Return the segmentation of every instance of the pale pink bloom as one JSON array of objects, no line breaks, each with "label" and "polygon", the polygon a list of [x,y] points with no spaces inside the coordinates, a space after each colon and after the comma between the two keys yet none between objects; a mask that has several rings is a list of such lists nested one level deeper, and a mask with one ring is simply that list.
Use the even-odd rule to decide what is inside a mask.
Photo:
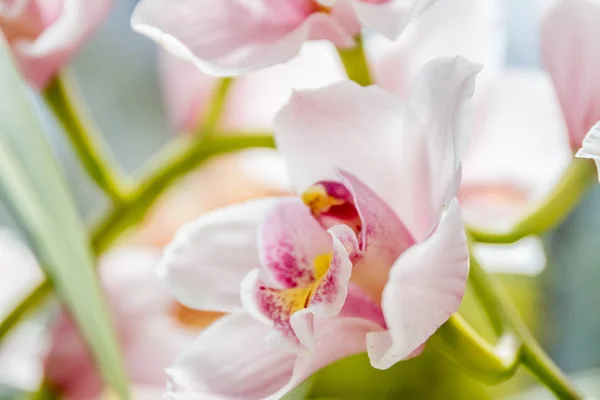
[{"label": "pale pink bloom", "polygon": [[582,148],[577,152],[576,156],[582,158],[586,158],[593,159],[595,163],[598,170],[599,180],[600,178],[600,122],[598,122],[587,134],[583,141]]},{"label": "pale pink bloom", "polygon": [[38,89],[42,89],[61,67],[65,65],[74,54],[85,42],[98,25],[103,21],[109,11],[111,0],[5,0],[0,3],[0,28],[8,41],[16,57],[22,72],[29,82]]},{"label": "pale pink bloom", "polygon": [[166,251],[161,271],[177,299],[190,307],[233,313],[207,329],[169,370],[171,395],[213,395],[228,398],[277,398],[325,364],[352,354],[368,351],[373,366],[384,369],[403,359],[418,354],[429,337],[456,311],[462,299],[468,271],[468,252],[460,211],[455,197],[460,179],[460,158],[466,146],[463,106],[473,92],[474,78],[480,67],[462,58],[438,59],[423,67],[406,102],[377,87],[363,88],[351,82],[341,82],[322,89],[296,92],[275,120],[276,140],[286,159],[291,181],[300,198],[271,198],[229,207],[209,214],[181,230]]},{"label": "pale pink bloom", "polygon": [[[155,268],[160,258],[160,251],[146,248],[120,248],[109,253],[101,259],[100,275],[106,291],[110,309],[117,332],[128,375],[132,383],[139,385],[163,386],[166,379],[164,368],[172,362],[185,344],[189,344],[198,331],[196,321],[187,318],[181,306],[174,302],[166,292],[162,283],[156,276]],[[104,390],[104,386],[86,346],[81,340],[77,331],[66,314],[61,314],[52,329],[52,342],[44,361],[46,377],[52,387],[60,393],[63,398],[82,399],[95,398]]]},{"label": "pale pink bloom", "polygon": [[[564,137],[565,133],[558,105],[549,80],[539,71],[514,69],[504,70],[505,37],[500,6],[496,0],[454,0],[438,2],[408,27],[400,38],[393,43],[375,36],[364,42],[378,85],[403,97],[407,94],[409,84],[423,65],[433,58],[460,54],[483,64],[475,94],[475,137],[465,163],[462,189],[459,195],[467,221],[481,228],[494,229],[508,229],[546,195],[571,159]],[[273,118],[294,89],[316,88],[344,79],[345,73],[333,46],[325,42],[313,42],[304,46],[298,56],[289,62],[250,73],[238,78],[229,92],[222,122],[223,128],[237,130],[270,130]],[[166,51],[160,51],[161,82],[167,114],[176,128],[181,131],[193,130],[202,120],[215,80],[199,71],[192,63],[175,58]],[[478,254],[486,267],[495,272],[520,272],[530,274],[539,272],[546,263],[540,240],[530,238],[513,249],[507,246],[482,247]],[[289,190],[290,186],[283,160],[279,154],[269,151],[243,152],[239,158],[242,171],[267,187],[277,190]],[[543,147],[543,152],[533,151]]]},{"label": "pale pink bloom", "polygon": [[569,140],[571,147],[574,151],[581,147],[583,139],[588,131],[600,118],[600,77],[597,73],[600,69],[600,56],[598,50],[598,37],[600,37],[600,3],[596,0],[555,0],[546,10],[542,24],[541,38],[542,42],[542,57],[544,66],[551,76],[562,110],[567,127]]},{"label": "pale pink bloom", "polygon": [[410,21],[436,1],[434,0],[222,0],[217,2],[210,0],[143,0],[134,11],[131,22],[133,29],[155,40],[177,56],[193,62],[202,70],[213,75],[226,75],[242,73],[262,68],[290,60],[296,55],[305,41],[325,39],[342,48],[349,48],[355,45],[355,38],[363,25],[391,39],[396,38]]}]

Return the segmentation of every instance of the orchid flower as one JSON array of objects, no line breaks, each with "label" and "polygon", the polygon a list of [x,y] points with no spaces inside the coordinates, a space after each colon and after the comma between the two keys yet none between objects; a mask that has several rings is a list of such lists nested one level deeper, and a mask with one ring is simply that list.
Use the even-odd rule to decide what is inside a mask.
[{"label": "orchid flower", "polygon": [[170,378],[169,389],[173,396],[193,394],[231,398],[278,398],[321,367],[351,354],[367,351],[374,367],[384,369],[419,352],[427,340],[458,308],[464,292],[468,269],[468,251],[459,207],[455,197],[460,180],[460,159],[467,143],[463,105],[473,93],[474,77],[481,67],[461,58],[432,60],[416,78],[412,92],[406,101],[377,87],[363,88],[347,80],[321,89],[295,92],[275,120],[276,141],[285,158],[292,183],[300,197],[264,199],[214,211],[182,229],[167,248],[160,271],[177,299],[192,308],[232,313],[208,328],[168,371]]},{"label": "orchid flower", "polygon": [[[401,37],[393,43],[373,36],[364,43],[379,86],[404,97],[412,80],[425,63],[434,58],[459,54],[482,63],[485,67],[479,76],[475,99],[475,139],[467,152],[459,198],[467,221],[475,226],[496,229],[507,229],[538,200],[545,196],[570,160],[570,155],[565,146],[563,125],[559,115],[560,111],[549,80],[540,72],[504,68],[505,37],[502,25],[502,13],[497,1],[454,0],[438,2],[409,26]],[[247,74],[239,78],[229,92],[221,124],[224,130],[269,130],[276,113],[294,90],[320,87],[344,79],[345,72],[331,44],[323,41],[305,44],[297,57],[289,62]],[[163,49],[159,61],[166,112],[178,131],[191,131],[201,122],[215,79],[202,73],[192,63],[176,58]],[[536,274],[545,266],[544,249],[537,238],[528,238],[517,246],[475,244],[475,250],[485,267],[496,272]],[[256,150],[239,154],[240,168],[264,187],[276,191],[289,191],[291,186],[281,154],[267,150]],[[514,154],[509,164],[498,146]],[[530,152],[542,145],[545,152]],[[260,103],[254,100],[259,91],[262,97]]]},{"label": "orchid flower", "polygon": [[[172,300],[155,274],[155,268],[160,258],[160,251],[141,247],[128,247],[111,251],[101,259],[100,276],[108,295],[109,305],[123,352],[129,379],[136,385],[162,386],[166,378],[164,368],[173,361],[184,345],[189,344],[197,333],[221,314],[195,312]],[[93,398],[103,392],[103,383],[96,369],[95,364],[84,343],[80,338],[77,330],[66,314],[61,314],[52,328],[52,340],[44,361],[46,377],[51,386],[65,397],[74,399]]]},{"label": "orchid flower", "polygon": [[111,0],[8,0],[0,3],[0,28],[11,47],[14,53],[23,74],[30,83],[38,89],[43,89],[60,68],[65,65],[74,54],[85,42],[96,28],[105,18],[110,8]]},{"label": "orchid flower", "polygon": [[[129,376],[134,384],[157,388],[163,387],[166,376],[163,369],[173,361],[184,345],[190,343],[199,331],[221,314],[203,313],[191,310],[172,300],[155,274],[155,268],[160,258],[160,251],[142,247],[113,250],[101,260],[100,273],[110,301],[110,307],[117,329]],[[38,388],[44,375],[48,382],[62,397],[71,399],[94,398],[104,390],[102,380],[96,371],[94,362],[76,329],[65,314],[60,314],[50,334],[44,329],[43,322],[39,317],[26,322],[13,333],[0,350],[0,382],[17,386],[24,390],[33,391]],[[23,244],[7,231],[0,231],[0,269],[3,275],[2,286],[2,311],[3,315],[26,293],[41,282],[43,275],[33,255]]]},{"label": "orchid flower", "polygon": [[600,3],[593,0],[557,0],[546,9],[543,17],[541,35],[543,65],[550,75],[559,100],[567,129],[570,146],[575,151],[579,149],[586,134],[590,129],[600,118],[600,100],[598,94],[600,90],[600,79],[596,73],[600,68],[600,58],[598,54],[596,38],[600,35]]},{"label": "orchid flower", "polygon": [[391,39],[397,38],[408,23],[432,4],[436,0],[294,0],[290,1],[274,0],[224,0],[216,3],[210,0],[187,0],[174,2],[167,0],[143,0],[134,11],[131,22],[134,30],[156,41],[179,57],[194,62],[197,67],[211,75],[232,75],[259,69],[287,61],[293,58],[306,40],[329,40],[339,48],[352,48],[363,25]]}]

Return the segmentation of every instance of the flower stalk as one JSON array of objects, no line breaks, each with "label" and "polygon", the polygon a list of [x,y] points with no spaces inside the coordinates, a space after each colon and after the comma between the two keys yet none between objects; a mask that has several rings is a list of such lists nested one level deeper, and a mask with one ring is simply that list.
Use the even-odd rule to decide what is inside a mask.
[{"label": "flower stalk", "polygon": [[92,122],[80,99],[80,95],[77,91],[75,83],[71,75],[66,70],[54,78],[43,93],[43,97],[62,127],[87,173],[98,186],[113,202],[118,203],[124,201],[129,187],[129,183],[109,149],[108,145],[104,142],[96,127]]},{"label": "flower stalk", "polygon": [[[148,172],[130,192],[122,198],[120,202],[114,203],[108,211],[99,218],[90,230],[92,248],[95,254],[99,256],[105,252],[127,228],[140,221],[145,217],[152,206],[167,189],[179,179],[215,155],[256,147],[274,148],[275,144],[271,135],[265,134],[228,134],[208,139],[183,137],[163,151],[158,157],[161,161],[157,167]],[[34,309],[41,305],[53,291],[50,281],[46,279],[30,292],[8,315],[0,324],[0,341],[25,317]],[[156,164],[153,160],[150,165]]]},{"label": "flower stalk", "polygon": [[358,36],[356,39],[356,44],[354,47],[347,49],[337,49],[339,56],[349,79],[354,81],[362,86],[368,86],[373,84],[373,82],[364,49],[363,40],[362,36]]},{"label": "flower stalk", "polygon": [[574,158],[571,163],[557,183],[554,189],[534,211],[519,222],[509,231],[504,233],[490,232],[475,229],[471,229],[472,238],[477,242],[490,243],[512,243],[530,235],[538,235],[560,224],[570,213],[597,178],[596,170],[592,161],[587,159]]},{"label": "flower stalk", "polygon": [[215,89],[214,94],[208,106],[208,109],[205,115],[204,123],[199,125],[198,133],[206,134],[217,130],[224,112],[227,96],[234,82],[234,78],[228,78],[223,78],[219,80]]},{"label": "flower stalk", "polygon": [[488,274],[482,268],[473,254],[469,256],[471,265],[469,278],[490,320],[495,333],[501,338],[509,334],[514,334],[520,342],[519,361],[524,366],[544,385],[560,399],[567,400],[579,400],[584,398],[561,370],[542,349],[525,324],[508,296],[501,286]]}]

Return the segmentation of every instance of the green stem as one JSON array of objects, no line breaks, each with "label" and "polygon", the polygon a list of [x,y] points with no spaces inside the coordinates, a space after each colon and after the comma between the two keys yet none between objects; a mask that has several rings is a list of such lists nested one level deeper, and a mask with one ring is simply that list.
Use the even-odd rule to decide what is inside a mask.
[{"label": "green stem", "polygon": [[97,221],[92,230],[92,246],[98,254],[104,252],[123,231],[142,219],[160,195],[179,178],[191,170],[197,167],[211,157],[221,154],[249,148],[263,147],[274,148],[275,144],[272,135],[242,135],[236,136],[225,135],[205,140],[183,137],[163,152],[159,157],[163,161],[150,161],[149,165],[160,165],[143,178],[123,204],[118,204],[112,207],[109,212]]},{"label": "green stem", "polygon": [[597,174],[593,163],[587,159],[574,158],[570,165],[559,180],[554,189],[536,209],[518,223],[508,232],[504,233],[488,232],[471,229],[472,238],[478,242],[491,243],[511,243],[530,235],[538,235],[561,223],[569,214],[589,188],[596,180]]},{"label": "green stem", "polygon": [[349,79],[354,81],[362,86],[367,86],[373,84],[367,60],[364,51],[362,36],[358,36],[356,39],[356,44],[354,47],[347,49],[338,49],[338,53]]},{"label": "green stem", "polygon": [[15,325],[16,326],[20,320],[27,316],[30,311],[36,308],[43,303],[43,302],[52,291],[52,287],[46,280],[38,286],[9,313],[0,324],[0,343]]},{"label": "green stem", "polygon": [[499,338],[496,346],[492,346],[475,331],[459,314],[455,314],[446,322],[430,340],[430,344],[434,345],[438,351],[472,376],[488,384],[495,384],[506,380],[513,376],[519,364],[521,344],[518,338],[513,333],[506,333]]},{"label": "green stem", "polygon": [[[172,146],[163,151],[159,158],[163,160],[159,165],[147,174],[122,202],[113,204],[112,208],[94,224],[91,230],[91,241],[94,252],[99,255],[106,251],[115,240],[132,224],[141,220],[164,191],[177,180],[215,155],[251,148],[261,147],[274,148],[275,144],[272,135],[247,135],[226,135],[208,139],[183,137]],[[12,311],[5,320],[0,323],[0,341],[33,309],[38,308],[53,290],[49,280],[45,280],[37,287],[19,304]],[[156,165],[152,160],[149,165]]]},{"label": "green stem", "polygon": [[86,171],[95,183],[115,202],[123,201],[127,188],[126,181],[118,168],[118,164],[111,155],[107,145],[102,141],[102,137],[90,119],[77,92],[75,83],[67,72],[63,72],[52,81],[44,92],[44,99],[59,121]]},{"label": "green stem", "polygon": [[501,286],[496,282],[482,268],[473,254],[470,254],[470,271],[469,278],[485,310],[488,315],[497,334],[502,335],[513,332],[521,342],[520,362],[530,370],[536,378],[556,395],[559,399],[570,400],[578,400],[583,398],[576,388],[543,350],[539,345],[521,318],[512,302]]},{"label": "green stem", "polygon": [[199,132],[205,133],[215,132],[218,128],[218,126],[223,115],[223,112],[226,102],[227,95],[231,87],[234,82],[234,78],[228,78],[230,77],[220,79],[217,86],[204,118],[204,123],[200,124]]}]

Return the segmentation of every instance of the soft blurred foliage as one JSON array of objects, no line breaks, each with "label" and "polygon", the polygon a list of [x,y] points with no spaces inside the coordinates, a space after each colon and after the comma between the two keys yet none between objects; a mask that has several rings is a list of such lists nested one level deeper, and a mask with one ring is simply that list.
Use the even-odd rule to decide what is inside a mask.
[{"label": "soft blurred foliage", "polygon": [[[545,237],[549,267],[538,277],[502,277],[526,321],[556,362],[569,373],[600,366],[600,346],[596,345],[600,334],[600,292],[597,287],[600,280],[600,188],[595,188],[564,223]],[[89,106],[122,165],[129,171],[136,171],[139,166],[173,137],[165,118],[158,86],[154,43],[132,32],[129,26],[129,18],[135,1],[116,1],[108,23],[97,33],[76,59],[73,67]],[[534,383],[520,371],[517,379],[497,387],[486,387],[463,374],[435,352],[426,350],[423,356],[397,365],[385,372],[369,368],[366,355],[359,355],[327,367],[288,398],[294,398],[300,394],[317,399],[343,398],[348,399],[381,398],[430,399],[482,399],[502,397]],[[508,23],[508,63],[515,65],[535,65],[539,63],[537,44],[538,22],[534,16],[539,5],[535,0],[526,1],[513,0],[504,2]],[[55,128],[51,138],[82,213],[87,216],[102,205],[100,193],[87,179],[68,145]],[[478,309],[474,296],[469,291],[462,309],[467,319],[487,337],[492,336],[482,311]],[[533,389],[517,399],[543,399],[551,397],[538,389]],[[580,373],[585,385],[598,385],[598,372]],[[0,222],[13,224],[5,210],[0,210]],[[377,392],[361,392],[366,385]],[[5,391],[6,398],[12,398],[12,394]]]}]

